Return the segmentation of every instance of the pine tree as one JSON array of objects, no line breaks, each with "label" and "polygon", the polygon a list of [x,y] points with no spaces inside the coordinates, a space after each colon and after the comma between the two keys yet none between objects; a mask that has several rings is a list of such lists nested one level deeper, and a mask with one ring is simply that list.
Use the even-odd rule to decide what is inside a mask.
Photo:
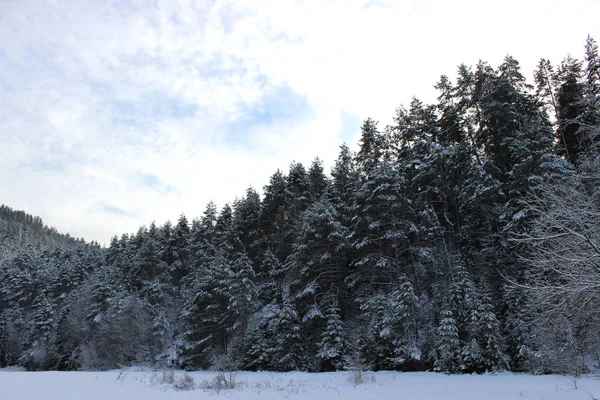
[{"label": "pine tree", "polygon": [[188,274],[190,269],[189,260],[189,246],[188,242],[190,233],[190,227],[187,218],[182,213],[177,223],[171,234],[164,250],[166,257],[166,262],[168,266],[174,283],[178,283]]},{"label": "pine tree", "polygon": [[409,264],[402,263],[403,258],[407,256],[408,244],[407,235],[409,228],[407,224],[407,215],[411,215],[411,207],[404,194],[404,177],[390,163],[381,162],[371,172],[371,178],[365,181],[358,191],[357,196],[358,209],[352,225],[352,231],[350,235],[357,256],[353,262],[354,271],[348,279],[350,286],[361,292],[360,286],[368,284],[375,289],[379,285],[387,285],[391,281],[395,282],[399,274],[403,272],[401,266]]},{"label": "pine tree", "polygon": [[450,307],[458,332],[458,336],[461,342],[466,343],[470,342],[472,338],[476,337],[477,322],[479,317],[479,312],[480,304],[475,287],[474,283],[469,272],[462,263],[461,257],[455,255],[453,267],[451,271],[451,281],[449,290],[450,302]]},{"label": "pine tree", "polygon": [[46,369],[53,363],[56,328],[57,322],[55,319],[55,311],[45,292],[40,292],[32,304],[32,313],[31,317],[32,331],[32,336],[30,340],[29,350],[25,360],[23,361],[29,369]]},{"label": "pine tree", "polygon": [[371,171],[378,163],[383,155],[384,146],[383,139],[377,127],[377,122],[369,118],[363,122],[361,129],[360,149],[356,156],[356,162],[362,172],[368,176]]},{"label": "pine tree", "polygon": [[188,346],[184,349],[185,357],[185,364],[192,367],[208,367],[214,355],[236,356],[233,352],[237,340],[244,336],[249,316],[255,311],[257,294],[254,284],[254,273],[251,262],[243,251],[243,247],[237,235],[233,221],[232,208],[226,204],[215,221],[213,208],[210,204],[205,216],[197,228],[194,238],[197,261],[196,267],[187,292],[192,295],[184,305],[183,315],[186,321],[186,331],[184,335]]},{"label": "pine tree", "polygon": [[405,280],[397,289],[392,292],[390,296],[392,304],[393,315],[390,321],[395,333],[396,339],[394,345],[393,355],[396,367],[404,368],[402,367],[410,368],[414,365],[418,365],[421,360],[420,337],[419,327],[422,323],[420,316],[421,309],[418,297],[415,295],[412,283],[408,280]]},{"label": "pine tree", "polygon": [[366,326],[366,336],[360,340],[359,350],[360,354],[359,358],[365,360],[368,364],[374,371],[392,369],[396,366],[391,358],[393,354],[394,340],[396,336],[390,321],[390,309],[387,297],[383,293],[378,293],[365,300],[360,302],[361,319],[360,323]]},{"label": "pine tree", "polygon": [[524,295],[520,289],[509,290],[505,288],[503,295],[503,301],[505,309],[503,334],[505,339],[506,353],[510,358],[511,362],[511,370],[516,371],[525,371],[530,370],[533,353],[530,329],[528,326],[528,318],[525,313],[526,308]]},{"label": "pine tree", "polygon": [[166,261],[162,260],[160,256],[159,243],[159,234],[153,222],[138,253],[139,257],[143,280],[140,292],[148,306],[150,317],[152,320],[152,333],[155,340],[150,351],[154,354],[159,355],[165,353],[172,341],[174,336],[174,324],[173,317],[168,315],[174,306],[174,299],[176,295],[176,291],[170,269]]},{"label": "pine tree", "polygon": [[488,64],[480,63],[476,75],[477,101],[481,116],[478,140],[494,167],[493,172],[494,177],[502,182],[506,181],[514,163],[520,160],[512,153],[511,140],[517,138],[524,128],[534,120],[539,119],[539,111],[536,103],[529,93],[531,86],[526,81],[520,70],[519,64],[513,57],[507,56],[496,72]]},{"label": "pine tree", "polygon": [[292,247],[295,237],[296,229],[302,214],[309,206],[311,199],[310,186],[308,176],[304,167],[301,163],[293,162],[290,166],[286,181],[285,213],[286,217],[284,220],[284,257],[289,256],[293,250]]},{"label": "pine tree", "polygon": [[341,293],[345,272],[337,255],[347,247],[345,228],[338,221],[336,211],[325,198],[310,206],[303,214],[298,229],[297,238],[293,245],[294,251],[286,261],[286,267],[291,280],[292,292],[299,305],[299,311],[305,321],[324,314],[323,304],[325,293]]},{"label": "pine tree", "polygon": [[217,255],[204,260],[194,272],[190,290],[193,296],[184,303],[182,315],[186,323],[186,329],[184,333],[186,344],[184,351],[184,366],[191,367],[209,367],[210,359],[213,354],[226,354],[230,349],[230,338],[227,321],[228,313],[228,300],[222,284],[230,278],[226,262],[221,256]]},{"label": "pine tree", "polygon": [[458,330],[456,326],[456,322],[451,311],[447,310],[441,312],[440,317],[440,321],[437,334],[438,339],[437,348],[434,364],[434,369],[437,371],[449,373],[456,372],[459,367],[458,361],[460,352]]},{"label": "pine tree", "polygon": [[231,272],[230,279],[223,283],[227,286],[228,306],[228,311],[230,315],[229,329],[234,335],[238,336],[245,332],[249,316],[256,310],[258,293],[254,282],[255,276],[251,261],[244,253],[240,252],[236,256],[231,267]]},{"label": "pine tree", "polygon": [[310,199],[310,204],[318,201],[327,188],[328,182],[327,178],[324,172],[323,163],[317,156],[312,162],[307,174],[307,178],[309,187]]},{"label": "pine tree", "polygon": [[509,365],[509,358],[504,352],[504,347],[502,338],[500,332],[500,324],[493,310],[491,299],[487,293],[482,296],[481,303],[481,309],[479,313],[478,329],[479,345],[481,352],[482,369],[488,372],[494,372],[508,369]]},{"label": "pine tree", "polygon": [[[585,50],[586,72],[587,84],[589,93],[593,94],[597,96],[600,94],[600,57],[598,53],[598,46],[595,40],[589,34],[586,40]],[[599,100],[596,97],[596,105]]]},{"label": "pine tree", "polygon": [[321,360],[321,370],[327,371],[344,369],[342,360],[344,353],[344,331],[341,319],[340,310],[335,297],[331,296],[328,300],[329,304],[325,313],[325,328],[321,335],[321,342],[319,343],[318,354]]},{"label": "pine tree", "polygon": [[264,196],[261,208],[259,222],[259,228],[260,232],[258,240],[260,241],[259,247],[262,254],[268,247],[282,263],[287,256],[286,251],[286,238],[288,226],[288,217],[286,209],[287,200],[286,187],[286,178],[279,170],[276,173],[271,176],[269,184],[264,187]]},{"label": "pine tree", "polygon": [[292,302],[285,300],[282,305],[269,325],[269,329],[272,333],[272,351],[273,367],[279,371],[286,371],[299,370],[305,368],[304,359],[306,358],[305,349],[302,344],[303,340],[301,326],[301,320]]},{"label": "pine tree", "polygon": [[260,284],[259,291],[259,296],[267,303],[273,302],[277,304],[282,304],[284,298],[286,287],[286,271],[283,265],[271,251],[268,248],[262,256],[260,271],[264,271]]},{"label": "pine tree", "polygon": [[460,355],[460,360],[459,371],[466,373],[474,373],[472,372],[481,373],[485,371],[484,366],[485,362],[480,345],[476,338],[472,338],[469,342],[465,342],[461,348]]},{"label": "pine tree", "polygon": [[[331,305],[328,300],[333,296],[343,296],[344,265],[340,264],[341,259],[337,255],[347,247],[345,230],[338,220],[336,211],[325,197],[310,206],[302,215],[293,247],[293,252],[287,260],[285,265],[290,282],[290,291],[292,298],[295,302],[303,323],[303,330],[310,333],[306,338],[308,345],[316,349],[323,330],[327,328],[326,315]],[[337,302],[336,307],[341,307]]]},{"label": "pine tree", "polygon": [[243,358],[240,364],[240,367],[245,370],[257,371],[270,370],[274,370],[272,363],[272,347],[270,346],[271,336],[270,332],[267,332],[268,326],[268,321],[266,322],[261,321],[258,327],[251,329],[245,337],[244,343],[242,347]]},{"label": "pine tree", "polygon": [[355,201],[357,188],[360,183],[359,175],[350,150],[346,144],[340,145],[340,153],[331,172],[332,179],[332,183],[328,191],[328,197],[338,213],[340,222],[344,227],[349,228],[351,225],[351,221],[355,214],[356,206]]},{"label": "pine tree", "polygon": [[4,368],[8,366],[9,355],[8,342],[8,335],[6,329],[6,318],[4,314],[0,314],[0,368]]},{"label": "pine tree", "polygon": [[557,94],[558,122],[558,132],[559,140],[557,146],[558,154],[566,157],[572,164],[576,165],[579,160],[579,155],[585,150],[584,138],[581,137],[583,132],[578,121],[579,116],[584,113],[583,106],[584,86],[582,82],[582,67],[581,62],[569,56],[562,62],[558,71],[559,90]]},{"label": "pine tree", "polygon": [[261,202],[260,197],[256,190],[250,187],[246,191],[245,197],[234,202],[234,226],[243,247],[246,253],[254,265],[258,266],[260,257],[259,230],[259,223],[261,208]]},{"label": "pine tree", "polygon": [[557,86],[557,76],[551,63],[549,60],[542,58],[538,64],[536,71],[534,73],[534,79],[536,86],[536,94],[537,100],[544,108],[555,120],[558,120],[558,107],[556,98]]},{"label": "pine tree", "polygon": [[581,119],[584,132],[585,142],[588,145],[586,150],[592,154],[598,154],[598,139],[600,135],[600,57],[598,54],[598,47],[596,42],[592,37],[588,35],[585,48],[586,74],[586,78],[584,93],[584,114]]}]

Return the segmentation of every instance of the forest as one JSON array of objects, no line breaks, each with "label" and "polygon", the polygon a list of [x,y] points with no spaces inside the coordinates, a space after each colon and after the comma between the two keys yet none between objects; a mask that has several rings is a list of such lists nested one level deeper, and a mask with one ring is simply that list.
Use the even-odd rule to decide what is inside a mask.
[{"label": "forest", "polygon": [[136,233],[114,236],[107,248],[48,229],[41,219],[3,205],[0,209],[0,367],[16,365],[32,370],[99,370],[142,364],[164,368],[292,371],[377,370],[431,370],[449,373],[493,372],[502,370],[577,374],[600,362],[600,86],[600,58],[595,40],[588,36],[582,59],[568,56],[557,65],[543,58],[528,83],[516,59],[507,56],[497,68],[481,60],[475,66],[459,65],[455,81],[442,74],[437,84],[437,104],[426,104],[416,98],[396,110],[392,125],[381,127],[372,119],[364,120],[356,153],[343,143],[329,174],[318,157],[308,167],[293,161],[287,171],[276,171],[261,193],[252,188],[221,208],[210,202],[201,217],[191,220],[182,214],[176,222],[140,227]]}]

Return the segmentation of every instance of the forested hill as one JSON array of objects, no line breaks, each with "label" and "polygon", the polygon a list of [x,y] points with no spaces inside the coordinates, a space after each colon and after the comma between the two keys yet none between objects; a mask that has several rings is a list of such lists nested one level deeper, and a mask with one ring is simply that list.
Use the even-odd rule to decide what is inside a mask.
[{"label": "forested hill", "polygon": [[[588,37],[583,60],[567,57],[558,66],[541,59],[533,83],[527,82],[516,60],[509,56],[496,68],[482,61],[472,67],[460,65],[455,82],[443,75],[436,86],[440,94],[436,105],[414,100],[406,107],[398,107],[392,126],[381,127],[371,119],[364,120],[358,152],[353,153],[344,144],[328,176],[317,158],[308,168],[296,162],[272,175],[262,197],[250,187],[242,197],[219,209],[210,202],[203,216],[190,222],[183,214],[176,223],[142,227],[134,234],[114,237],[108,250],[82,245],[43,251],[28,248],[0,261],[0,363],[22,365],[32,369],[101,369],[139,363],[190,368],[225,368],[322,371],[355,368],[411,370],[428,369],[453,373],[506,370],[580,373],[600,347],[598,273],[600,192],[598,140],[600,133],[600,60],[595,41]],[[27,226],[43,226],[33,218]]]},{"label": "forested hill", "polygon": [[[83,240],[72,237],[68,234],[59,233],[55,228],[46,226],[40,217],[28,214],[24,211],[15,210],[5,205],[0,205],[0,258],[4,258],[9,257],[20,251],[38,251],[60,247],[76,247],[86,244]],[[97,243],[93,241],[90,245],[98,247]]]}]

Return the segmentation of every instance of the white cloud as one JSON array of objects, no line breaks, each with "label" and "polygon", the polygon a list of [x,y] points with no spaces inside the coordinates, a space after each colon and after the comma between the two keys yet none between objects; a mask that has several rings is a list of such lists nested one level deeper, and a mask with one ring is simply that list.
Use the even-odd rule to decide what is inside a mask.
[{"label": "white cloud", "polygon": [[278,167],[285,170],[293,159],[307,163],[316,155],[332,164],[343,136],[353,144],[357,137],[348,138],[343,118],[349,116],[359,121],[369,116],[389,124],[397,106],[407,103],[414,94],[430,102],[436,97],[432,86],[441,74],[452,75],[460,63],[474,64],[480,58],[497,65],[508,52],[521,62],[525,73],[530,74],[540,56],[557,62],[569,52],[580,57],[587,33],[599,38],[600,3],[593,1],[505,1],[498,4],[478,1],[266,1],[254,2],[214,1],[122,2],[10,1],[0,3],[0,174],[0,202],[42,216],[46,222],[74,235],[106,242],[113,233],[136,232],[138,225],[174,219],[183,211],[191,218],[200,215],[209,199],[221,205],[244,193],[249,184],[260,189]]}]

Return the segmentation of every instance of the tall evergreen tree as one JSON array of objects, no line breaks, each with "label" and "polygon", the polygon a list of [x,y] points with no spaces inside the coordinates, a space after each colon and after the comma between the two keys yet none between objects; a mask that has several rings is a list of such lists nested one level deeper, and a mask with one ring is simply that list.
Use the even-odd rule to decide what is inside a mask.
[{"label": "tall evergreen tree", "polygon": [[250,187],[246,191],[245,197],[234,202],[234,224],[240,241],[248,256],[255,266],[259,264],[260,251],[259,236],[260,236],[259,227],[261,207],[261,200],[259,195],[256,190]]},{"label": "tall evergreen tree", "polygon": [[479,312],[478,331],[478,343],[481,350],[481,359],[482,363],[481,368],[488,372],[494,372],[508,369],[509,365],[509,358],[504,352],[504,346],[501,334],[501,329],[500,324],[493,309],[492,300],[488,293],[484,293],[481,299],[481,307]]},{"label": "tall evergreen tree", "polygon": [[[357,255],[353,263],[354,270],[349,278],[349,284],[361,293],[361,285],[365,289],[389,284],[390,280],[396,281],[404,266],[408,264],[403,262],[408,248],[407,234],[409,229],[407,215],[411,214],[411,207],[405,196],[404,185],[404,177],[389,162],[381,162],[371,172],[371,178],[364,181],[363,185],[357,192],[357,199],[358,207],[353,222],[350,237]],[[411,271],[404,271],[408,276]]]},{"label": "tall evergreen tree", "polygon": [[318,346],[318,354],[321,360],[321,370],[329,371],[334,370],[342,370],[344,365],[342,360],[344,355],[344,330],[341,318],[341,311],[338,306],[336,296],[330,296],[328,300],[329,304],[325,313],[325,327],[321,335],[321,340]]},{"label": "tall evergreen tree", "polygon": [[286,255],[286,237],[288,230],[287,213],[286,206],[287,202],[286,185],[286,179],[281,171],[278,171],[271,176],[269,184],[264,187],[264,196],[260,213],[259,223],[260,235],[260,251],[263,252],[267,249],[271,250],[282,263],[285,259]]},{"label": "tall evergreen tree", "polygon": [[360,149],[356,156],[356,162],[362,172],[368,175],[381,159],[384,149],[384,143],[383,138],[377,127],[377,122],[369,118],[363,122],[361,129]]},{"label": "tall evergreen tree", "polygon": [[356,189],[360,183],[359,174],[351,153],[347,145],[344,144],[340,146],[340,153],[331,171],[332,183],[328,191],[328,196],[332,204],[336,209],[339,214],[340,223],[347,228],[351,226],[351,221],[355,214],[356,205],[355,203]]},{"label": "tall evergreen tree", "polygon": [[449,373],[456,372],[460,366],[459,361],[459,354],[460,350],[459,345],[458,330],[451,311],[447,310],[441,312],[440,317],[440,321],[437,334],[438,339],[437,348],[434,365],[434,369],[437,371]]},{"label": "tall evergreen tree", "polygon": [[[338,254],[343,251],[347,245],[346,238],[346,231],[337,219],[337,214],[330,202],[323,198],[308,208],[303,214],[298,229],[297,238],[293,245],[294,251],[286,261],[286,265],[291,282],[292,295],[296,302],[298,310],[304,324],[304,329],[312,333],[308,339],[311,345],[316,345],[319,332],[329,328],[328,318],[334,318],[333,313],[335,309],[339,318],[339,298],[344,290],[343,283],[346,271]],[[337,368],[338,362],[332,361],[331,365],[327,363],[322,368]],[[335,306],[330,302],[335,298]]]},{"label": "tall evergreen tree", "polygon": [[582,82],[582,66],[581,62],[569,56],[563,60],[558,71],[558,75],[559,89],[557,94],[558,116],[558,132],[559,140],[557,144],[557,148],[558,154],[566,157],[572,164],[576,165],[579,161],[579,156],[585,149],[585,141],[582,136],[583,132],[580,125],[579,116],[583,114],[583,108],[584,86]]},{"label": "tall evergreen tree", "polygon": [[328,184],[328,180],[324,172],[323,163],[319,158],[315,158],[311,164],[307,174],[307,178],[309,187],[310,199],[310,203],[313,203],[319,200],[321,196],[325,191]]}]

